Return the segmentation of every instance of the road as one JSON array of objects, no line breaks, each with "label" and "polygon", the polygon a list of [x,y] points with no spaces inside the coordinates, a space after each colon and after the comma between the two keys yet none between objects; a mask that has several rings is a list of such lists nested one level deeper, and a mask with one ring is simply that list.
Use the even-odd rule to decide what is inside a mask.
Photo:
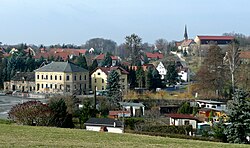
[{"label": "road", "polygon": [[[7,119],[9,110],[15,105],[19,103],[25,102],[31,100],[40,100],[38,99],[22,98],[18,97],[8,96],[0,96],[0,119]],[[40,101],[45,102],[47,101],[43,99],[39,99],[41,100]]]}]

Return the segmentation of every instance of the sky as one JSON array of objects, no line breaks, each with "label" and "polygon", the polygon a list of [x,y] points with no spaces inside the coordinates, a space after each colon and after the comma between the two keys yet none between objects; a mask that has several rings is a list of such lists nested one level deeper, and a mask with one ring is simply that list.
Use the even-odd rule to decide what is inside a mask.
[{"label": "sky", "polygon": [[189,38],[195,38],[196,35],[220,35],[226,32],[231,32],[242,33],[246,35],[250,35],[250,0],[0,0],[0,41],[4,44],[12,44],[23,43],[40,45],[41,44],[45,45],[69,43],[77,45],[82,45],[89,39],[98,37],[113,40],[119,44],[125,42],[125,36],[135,33],[141,37],[143,42],[154,43],[158,38],[163,38],[169,41],[183,39],[184,29],[185,23],[187,26]]}]

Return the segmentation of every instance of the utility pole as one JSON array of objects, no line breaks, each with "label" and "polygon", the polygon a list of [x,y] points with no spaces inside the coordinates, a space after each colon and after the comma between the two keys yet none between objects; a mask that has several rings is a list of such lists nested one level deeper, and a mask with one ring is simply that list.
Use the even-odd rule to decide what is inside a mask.
[{"label": "utility pole", "polygon": [[96,111],[96,103],[97,105],[96,100],[96,87],[95,85],[94,96],[94,108]]}]

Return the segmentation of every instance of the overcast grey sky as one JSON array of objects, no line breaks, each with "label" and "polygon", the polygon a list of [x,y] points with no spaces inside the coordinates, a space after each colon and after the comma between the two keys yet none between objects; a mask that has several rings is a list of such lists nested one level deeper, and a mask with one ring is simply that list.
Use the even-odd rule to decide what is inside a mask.
[{"label": "overcast grey sky", "polygon": [[225,32],[234,32],[250,35],[250,0],[0,0],[0,41],[7,44],[14,44],[23,42],[30,44],[43,44],[47,45],[61,43],[72,43],[78,45],[84,44],[89,39],[96,37],[100,37],[114,40],[119,44],[124,42],[124,37],[133,33],[137,34],[142,38],[144,42],[154,43],[155,39],[164,38],[170,41],[183,39],[184,24],[187,24],[188,28],[189,37],[193,38],[197,35],[220,35]]}]

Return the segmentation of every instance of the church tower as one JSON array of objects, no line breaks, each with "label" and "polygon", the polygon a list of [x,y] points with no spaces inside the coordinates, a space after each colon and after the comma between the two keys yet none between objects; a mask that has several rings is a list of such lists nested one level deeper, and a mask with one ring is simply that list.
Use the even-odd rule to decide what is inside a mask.
[{"label": "church tower", "polygon": [[184,38],[186,40],[188,40],[187,28],[185,24]]}]

